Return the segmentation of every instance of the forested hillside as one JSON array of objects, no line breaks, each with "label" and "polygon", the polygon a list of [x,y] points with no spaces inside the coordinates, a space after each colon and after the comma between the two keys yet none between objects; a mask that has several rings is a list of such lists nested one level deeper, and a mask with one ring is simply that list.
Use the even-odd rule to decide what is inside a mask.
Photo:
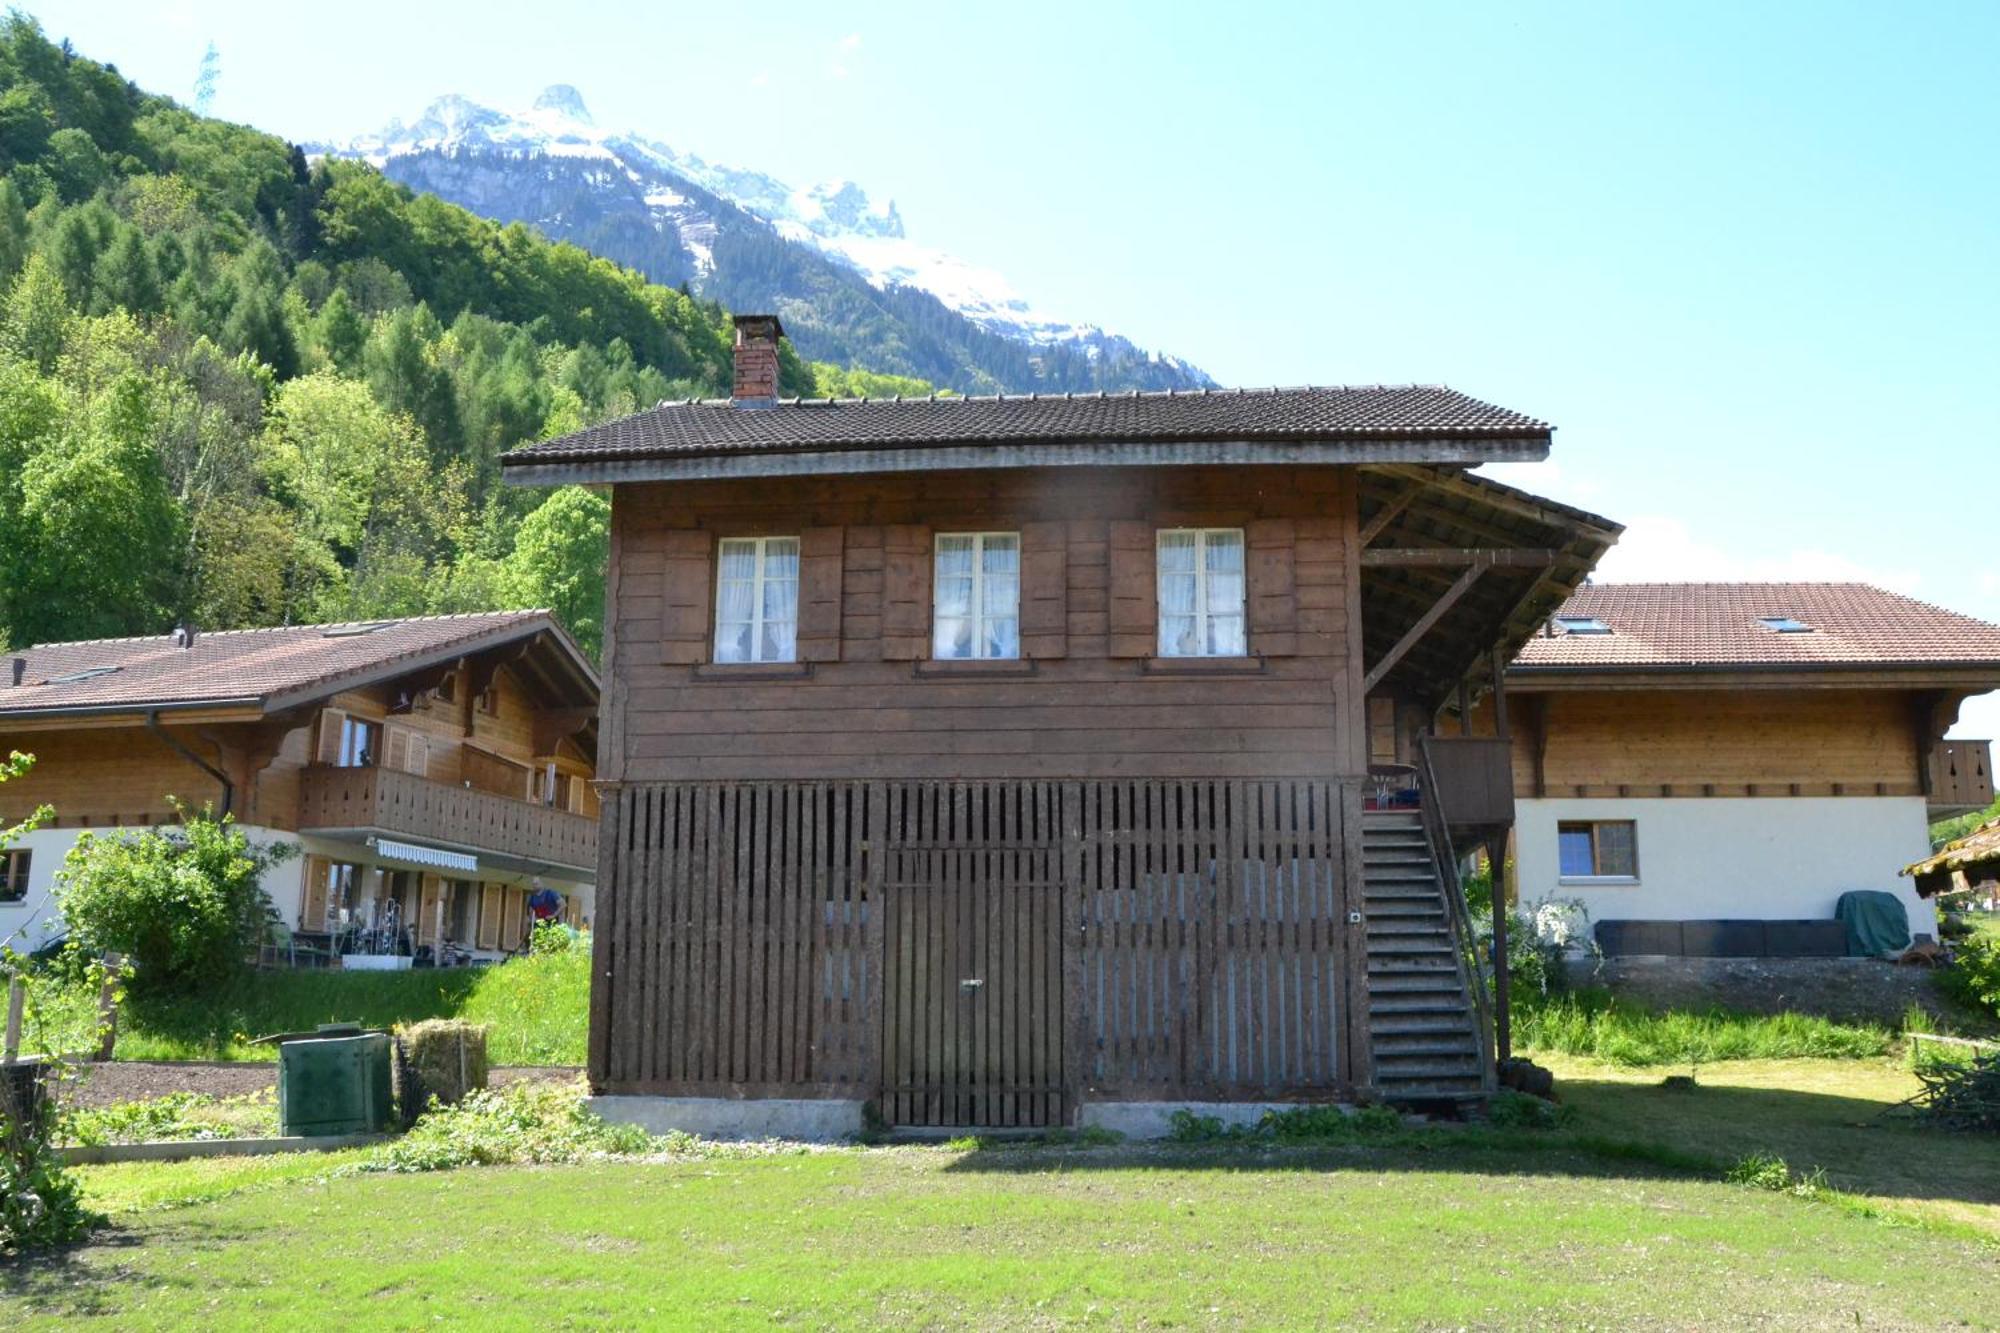
[{"label": "forested hillside", "polygon": [[[607,502],[574,487],[552,494],[501,487],[497,459],[506,449],[675,397],[727,393],[730,325],[726,312],[521,226],[502,226],[389,182],[365,163],[319,162],[271,135],[200,117],[47,39],[34,21],[14,14],[0,24],[0,513],[0,639],[10,644],[162,632],[184,617],[209,629],[536,605],[553,607],[594,655],[598,645]],[[923,392],[922,383],[802,363],[786,349],[781,379],[785,393]]]}]

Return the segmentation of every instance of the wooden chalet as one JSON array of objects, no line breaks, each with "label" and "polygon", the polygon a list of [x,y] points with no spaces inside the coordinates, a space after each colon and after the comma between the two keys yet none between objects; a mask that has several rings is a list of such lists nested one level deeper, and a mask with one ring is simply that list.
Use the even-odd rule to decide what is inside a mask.
[{"label": "wooden chalet", "polygon": [[610,486],[614,507],[599,785],[604,797],[589,1076],[599,1092],[715,1114],[715,1099],[862,1108],[904,1126],[1066,1124],[1123,1104],[1482,1095],[1494,1078],[1481,989],[1468,984],[1450,838],[1488,837],[1511,821],[1505,745],[1424,734],[1442,702],[1513,654],[1615,538],[1615,524],[1467,473],[1482,461],[1544,458],[1548,426],[1440,387],[1371,387],[1079,396],[816,401],[775,400],[776,319],[739,318],[735,396],[671,404],[505,457],[511,482]]},{"label": "wooden chalet", "polygon": [[394,914],[406,958],[417,950],[491,956],[521,948],[528,919],[526,897],[538,883],[561,893],[570,918],[585,922],[597,857],[595,772],[597,675],[546,611],[520,611],[337,624],[38,645],[0,659],[0,755],[16,749],[37,757],[29,777],[0,786],[0,825],[48,803],[56,819],[0,856],[0,936],[22,947],[61,933],[51,890],[63,857],[80,832],[172,824],[171,798],[231,815],[258,841],[295,844],[302,854],[275,868],[264,887],[307,957],[328,958],[355,928]]},{"label": "wooden chalet", "polygon": [[[1928,825],[1940,818],[1986,808],[1994,798],[1989,741],[1945,738],[1966,698],[2000,687],[2000,627],[1860,582],[1603,584],[1581,588],[1521,648],[1507,670],[1516,804],[1514,865],[1520,899],[1581,901],[1608,953],[1693,956],[1841,954],[1847,938],[1832,917],[1843,892],[1886,891],[1902,900],[1916,934],[1935,930],[1934,909],[1897,871],[1929,849]],[[1493,712],[1482,704],[1470,714],[1474,732],[1489,731]]]}]

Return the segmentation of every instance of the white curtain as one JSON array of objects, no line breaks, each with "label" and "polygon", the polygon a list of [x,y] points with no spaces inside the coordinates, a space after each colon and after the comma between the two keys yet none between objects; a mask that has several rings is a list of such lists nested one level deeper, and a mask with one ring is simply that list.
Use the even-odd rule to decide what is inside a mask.
[{"label": "white curtain", "polygon": [[934,657],[941,659],[962,659],[974,656],[974,594],[976,578],[976,537],[972,535],[939,535],[935,541],[934,610]]},{"label": "white curtain", "polygon": [[761,634],[758,660],[765,662],[790,662],[796,660],[799,562],[798,540],[794,538],[765,538],[761,586]]},{"label": "white curtain", "polygon": [[726,539],[720,545],[715,660],[719,663],[784,662],[795,660],[798,592],[798,542],[796,538]]},{"label": "white curtain", "polygon": [[1201,653],[1197,560],[1199,534],[1192,530],[1172,530],[1159,533],[1157,549],[1159,624],[1159,650],[1162,656],[1195,656]]},{"label": "white curtain", "polygon": [[1019,538],[1011,534],[992,534],[982,538],[979,613],[982,627],[980,656],[991,659],[1013,659],[1019,657]]},{"label": "white curtain", "polygon": [[1204,532],[1205,593],[1207,626],[1207,653],[1213,656],[1243,656],[1246,651],[1244,627],[1244,534],[1233,529]]}]

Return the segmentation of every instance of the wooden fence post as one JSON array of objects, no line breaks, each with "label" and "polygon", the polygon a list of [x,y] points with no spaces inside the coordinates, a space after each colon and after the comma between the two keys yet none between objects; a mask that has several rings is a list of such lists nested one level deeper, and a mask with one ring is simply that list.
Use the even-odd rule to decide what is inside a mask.
[{"label": "wooden fence post", "polygon": [[113,951],[107,954],[104,961],[106,972],[98,998],[99,1030],[99,1044],[93,1059],[97,1062],[109,1062],[113,1057],[117,1031],[117,986],[123,967],[123,956]]},{"label": "wooden fence post", "polygon": [[11,1065],[16,1062],[19,1052],[25,994],[24,983],[18,975],[10,975],[7,994],[7,1008],[4,1038],[4,1045],[0,1047],[0,1064]]}]

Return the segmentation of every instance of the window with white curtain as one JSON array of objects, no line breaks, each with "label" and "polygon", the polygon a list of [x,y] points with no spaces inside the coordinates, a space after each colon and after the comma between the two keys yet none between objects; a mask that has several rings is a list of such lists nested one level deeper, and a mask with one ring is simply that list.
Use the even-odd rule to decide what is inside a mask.
[{"label": "window with white curtain", "polygon": [[799,540],[795,537],[725,538],[719,545],[715,662],[723,664],[794,662],[796,658],[799,563]]},{"label": "window with white curtain", "polygon": [[1168,657],[1222,657],[1246,655],[1244,615],[1244,532],[1240,529],[1161,529],[1157,535],[1159,654]]},{"label": "window with white curtain", "polygon": [[1019,657],[1019,598],[1020,542],[1018,533],[939,534],[935,539],[934,605],[934,657],[938,659],[1013,659]]}]

